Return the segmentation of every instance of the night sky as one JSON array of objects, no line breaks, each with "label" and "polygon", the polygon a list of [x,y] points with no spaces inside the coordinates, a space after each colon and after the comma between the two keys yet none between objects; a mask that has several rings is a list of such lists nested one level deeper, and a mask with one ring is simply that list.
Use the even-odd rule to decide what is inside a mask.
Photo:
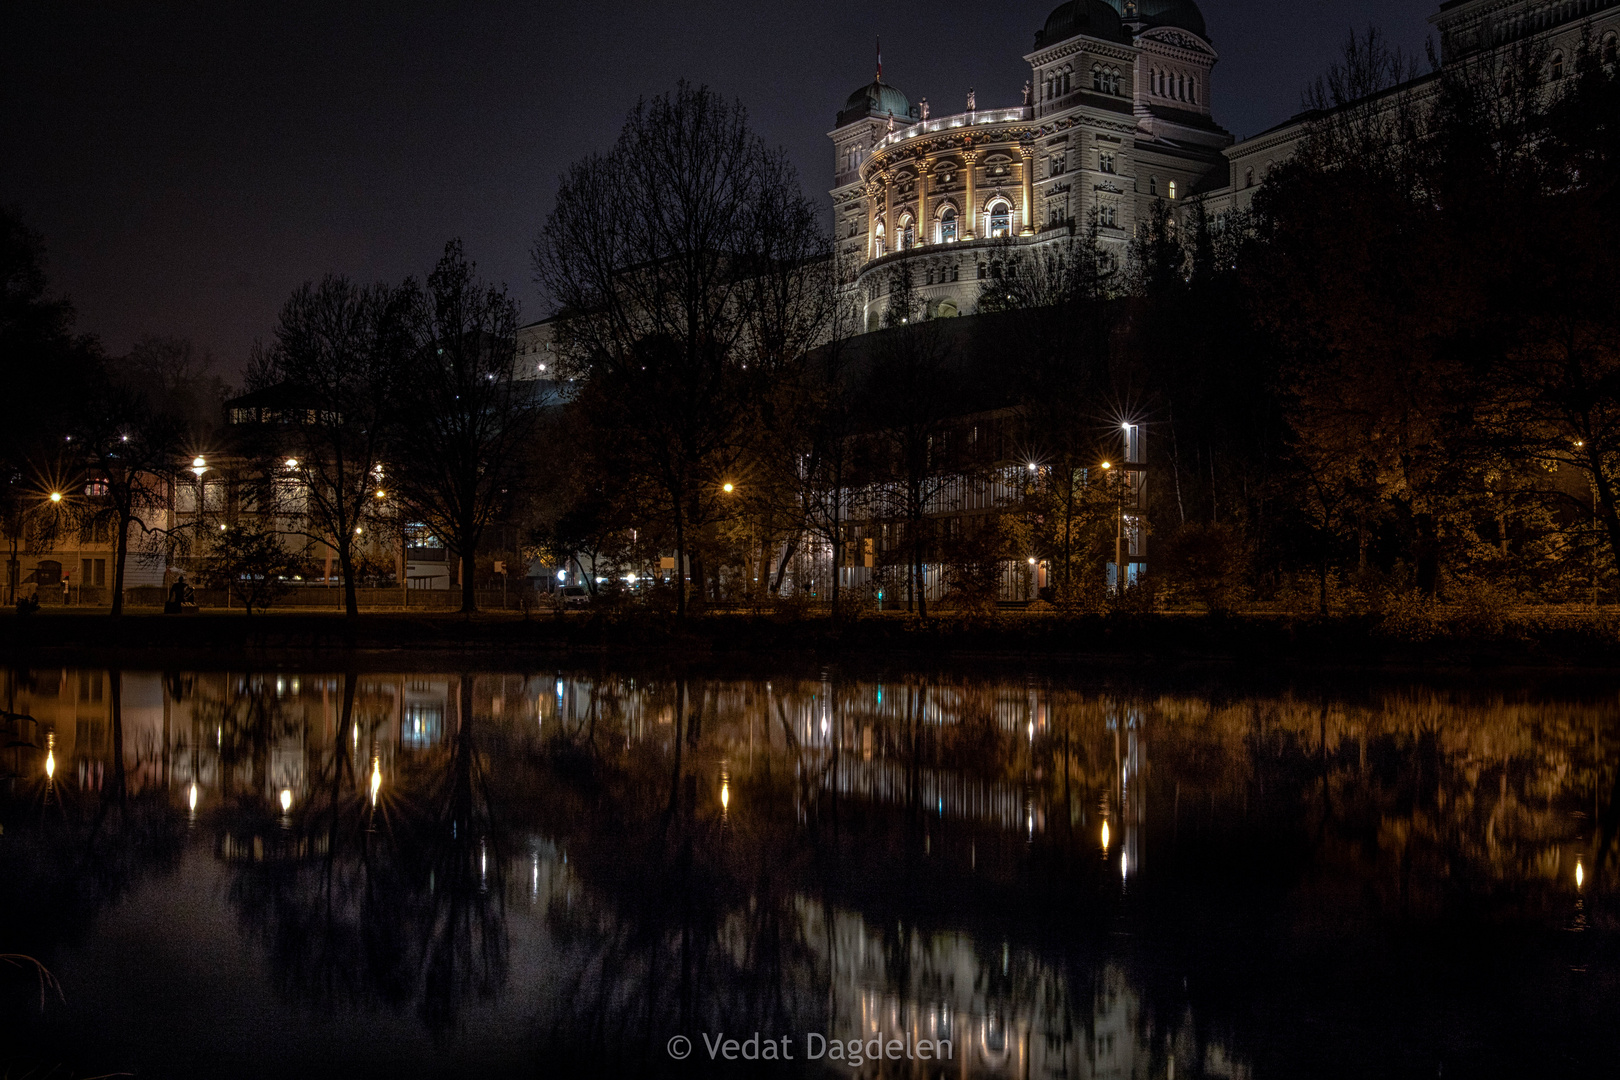
[{"label": "night sky", "polygon": [[[546,314],[528,267],[528,245],[549,209],[558,174],[572,159],[610,144],[635,99],[666,90],[683,77],[744,100],[761,135],[790,152],[809,191],[822,197],[831,180],[832,152],[826,134],[849,93],[872,78],[874,37],[883,37],[886,80],[941,114],[960,111],[972,85],[982,108],[1017,103],[1028,69],[1021,59],[1056,0],[882,4],[824,0],[818,3],[418,3],[222,4],[49,2],[8,4],[0,44],[0,199],[46,238],[53,280],[79,307],[80,323],[116,354],[144,332],[186,335],[215,354],[233,378],[293,287],[329,271],[390,282],[429,269],[449,236],[461,236],[486,277],[509,284],[528,318]],[[1301,88],[1328,63],[1352,26],[1376,25],[1420,55],[1436,0],[1201,0],[1219,61],[1213,86],[1215,119],[1242,138],[1298,112]]]}]

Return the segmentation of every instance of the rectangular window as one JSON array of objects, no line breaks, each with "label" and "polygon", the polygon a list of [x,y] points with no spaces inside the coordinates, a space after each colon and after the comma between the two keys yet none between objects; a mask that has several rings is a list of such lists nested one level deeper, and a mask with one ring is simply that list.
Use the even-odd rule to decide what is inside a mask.
[{"label": "rectangular window", "polygon": [[106,583],[106,559],[96,559],[94,567],[94,585],[103,587]]},{"label": "rectangular window", "polygon": [[81,559],[81,585],[87,585],[92,583],[93,562],[89,559]]},{"label": "rectangular window", "polygon": [[1116,172],[1115,157],[1113,153],[1107,152],[1102,152],[1099,158],[1099,168],[1101,172],[1112,174]]}]

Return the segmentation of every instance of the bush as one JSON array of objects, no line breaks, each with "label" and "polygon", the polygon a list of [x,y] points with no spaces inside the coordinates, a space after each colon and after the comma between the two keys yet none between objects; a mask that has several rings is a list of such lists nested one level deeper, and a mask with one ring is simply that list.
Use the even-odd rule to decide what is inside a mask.
[{"label": "bush", "polygon": [[1202,603],[1212,612],[1233,610],[1244,597],[1248,562],[1243,538],[1236,528],[1221,523],[1188,523],[1182,525],[1161,542],[1159,574],[1174,596]]}]

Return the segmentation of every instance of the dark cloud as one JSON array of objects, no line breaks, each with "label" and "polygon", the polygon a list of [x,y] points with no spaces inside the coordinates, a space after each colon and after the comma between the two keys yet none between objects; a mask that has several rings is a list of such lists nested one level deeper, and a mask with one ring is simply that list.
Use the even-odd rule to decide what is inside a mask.
[{"label": "dark cloud", "polygon": [[[328,271],[389,280],[429,268],[446,238],[461,235],[486,274],[513,286],[531,315],[543,307],[528,277],[527,246],[549,205],[557,174],[577,157],[608,144],[633,101],[687,78],[744,99],[765,138],[786,146],[813,192],[827,187],[833,156],[825,135],[849,91],[871,78],[874,37],[883,35],[887,79],[944,113],[976,86],[981,106],[1014,102],[1029,71],[1021,60],[1052,5],[1042,2],[875,5],[834,0],[816,4],[536,3],[107,4],[57,1],[11,6],[0,42],[0,196],[47,236],[55,278],[81,308],[81,324],[120,351],[142,332],[189,334],[236,370],[256,337],[267,336],[281,300],[300,282]],[[1302,86],[1325,66],[1350,28],[1376,22],[1400,44],[1421,54],[1430,10],[1407,0],[1206,0],[1202,4],[1220,59],[1213,90],[1216,117],[1238,136],[1261,130],[1296,112]]]}]

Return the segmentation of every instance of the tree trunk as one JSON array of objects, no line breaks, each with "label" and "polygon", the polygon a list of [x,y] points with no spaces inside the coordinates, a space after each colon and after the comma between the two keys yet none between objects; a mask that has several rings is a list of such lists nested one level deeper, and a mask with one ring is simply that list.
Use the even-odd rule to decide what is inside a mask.
[{"label": "tree trunk", "polygon": [[772,594],[779,594],[785,579],[785,574],[793,556],[796,552],[798,537],[796,535],[791,537],[784,543],[781,557],[774,575],[774,582],[772,586]]},{"label": "tree trunk", "polygon": [[707,591],[706,567],[700,547],[691,557],[691,572],[690,576],[694,591],[693,599],[699,610],[703,607],[707,597]]},{"label": "tree trunk", "polygon": [[115,555],[114,580],[111,601],[111,615],[116,618],[122,614],[124,601],[124,586],[127,558],[129,517],[120,513],[118,521],[118,528],[115,544]]},{"label": "tree trunk", "polygon": [[918,615],[920,619],[926,621],[928,616],[926,592],[926,581],[924,571],[924,552],[922,524],[920,520],[913,522],[912,539],[915,588]]},{"label": "tree trunk", "polygon": [[676,592],[676,615],[678,620],[684,620],[686,615],[685,574],[685,523],[680,500],[678,496],[673,500],[674,510],[675,551],[673,576]]},{"label": "tree trunk", "polygon": [[467,615],[477,613],[476,580],[476,558],[477,540],[471,528],[464,524],[460,529],[461,539],[459,554],[461,559],[462,597],[461,613]]},{"label": "tree trunk", "polygon": [[358,618],[358,603],[354,577],[352,543],[346,542],[339,545],[338,549],[340,572],[343,576],[345,609],[348,618]]}]

